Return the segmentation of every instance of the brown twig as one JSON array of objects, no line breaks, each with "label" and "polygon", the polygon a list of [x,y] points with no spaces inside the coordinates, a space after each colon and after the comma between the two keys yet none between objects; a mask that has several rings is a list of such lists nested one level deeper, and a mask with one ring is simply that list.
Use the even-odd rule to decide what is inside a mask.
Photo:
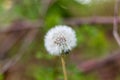
[{"label": "brown twig", "polygon": [[54,3],[55,2],[57,1],[55,0],[41,0],[42,8],[42,13],[43,19],[46,15],[48,10]]},{"label": "brown twig", "polygon": [[[2,27],[1,29],[0,27],[0,35],[3,33],[7,33],[20,31],[32,29],[37,29],[43,26],[43,21],[41,20],[35,21],[33,22],[25,20],[16,20],[14,21],[13,21],[11,25],[7,28]],[[12,28],[13,27],[15,28]]]},{"label": "brown twig", "polygon": [[120,51],[119,50],[114,52],[110,55],[107,55],[106,57],[98,59],[94,59],[82,62],[78,67],[79,69],[80,67],[80,69],[83,73],[87,73],[91,72],[95,70],[98,70],[100,66],[101,68],[110,63],[114,63],[115,62],[119,67],[119,62],[116,61],[119,61],[120,57]]},{"label": "brown twig", "polygon": [[[80,18],[73,18],[65,19],[63,20],[63,24],[74,26],[75,25],[90,24],[112,24],[114,19],[114,17],[109,17],[100,16],[96,17],[92,17]],[[4,28],[0,28],[0,35],[3,33],[9,32],[13,32],[18,31],[32,29],[37,29],[43,26],[43,22],[44,24],[43,20],[39,20],[34,22],[23,20],[22,21],[18,21],[17,24],[20,24],[22,25],[16,29],[6,29],[3,27]],[[120,25],[120,17],[117,17],[117,23],[119,23]],[[8,27],[10,27],[14,25],[17,25],[15,24],[14,24],[16,22],[13,22],[13,24],[11,26]],[[20,27],[23,26],[25,27]]]},{"label": "brown twig", "polygon": [[114,16],[113,29],[113,33],[114,37],[116,40],[119,46],[120,46],[120,37],[118,31],[118,11],[120,0],[116,0],[114,10]]},{"label": "brown twig", "polygon": [[4,41],[3,40],[0,46],[0,59],[4,59],[5,56],[9,49],[11,49],[11,47],[15,45],[17,42],[18,40],[19,42],[20,38],[24,36],[25,32],[22,32],[17,35],[16,34],[18,33],[11,34],[7,36],[9,37],[6,37]]},{"label": "brown twig", "polygon": [[[64,19],[64,24],[70,25],[74,26],[75,25],[90,24],[113,24],[114,17],[113,16],[109,17],[103,16],[97,16],[95,17],[85,17],[81,18],[83,17],[77,18],[72,18]],[[118,17],[118,23],[120,23],[120,17]]]},{"label": "brown twig", "polygon": [[3,66],[0,70],[1,75],[2,74],[7,71],[7,70],[18,62],[22,57],[25,52],[28,48],[31,43],[34,39],[36,35],[38,30],[30,30],[30,31],[26,37],[25,35],[25,39],[24,39],[21,47],[18,53],[4,65]]}]

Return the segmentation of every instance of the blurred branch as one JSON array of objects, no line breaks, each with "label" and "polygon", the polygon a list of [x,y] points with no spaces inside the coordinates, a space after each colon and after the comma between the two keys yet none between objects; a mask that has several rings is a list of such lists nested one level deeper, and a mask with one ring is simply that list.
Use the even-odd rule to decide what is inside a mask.
[{"label": "blurred branch", "polygon": [[26,35],[24,40],[23,41],[22,45],[18,53],[11,59],[6,63],[5,63],[1,69],[0,70],[1,75],[2,74],[7,71],[10,67],[14,66],[22,57],[25,52],[28,48],[34,39],[38,31],[39,30],[30,30],[30,32]]},{"label": "blurred branch", "polygon": [[[7,33],[8,31],[8,33],[4,34],[4,35],[8,36],[3,40],[2,41],[2,42],[0,46],[0,59],[4,59],[7,53],[17,42],[21,41],[21,39],[25,36],[28,31],[32,29],[33,30],[35,30],[36,28],[33,29],[34,25],[27,24],[27,22],[24,22],[20,20],[15,20],[13,24],[12,24],[8,30],[6,30]],[[13,32],[11,33],[9,33],[9,32]],[[21,28],[21,32],[20,30]]]},{"label": "blurred branch", "polygon": [[120,50],[117,51],[110,54],[112,55],[109,55],[103,58],[98,59],[94,59],[83,62],[77,67],[81,69],[80,70],[84,73],[88,73],[95,70],[99,70],[99,68],[104,67],[106,65],[110,64],[110,62],[113,66],[113,63],[116,63],[116,65],[120,66],[119,64],[120,62],[119,63],[120,57]]},{"label": "blurred branch", "polygon": [[118,31],[118,14],[119,8],[118,10],[119,6],[120,0],[116,0],[115,6],[114,9],[114,16],[113,29],[113,33],[114,37],[116,40],[119,46],[120,46],[120,37]]},{"label": "blurred branch", "polygon": [[57,1],[55,0],[41,0],[42,6],[42,13],[43,19],[45,17],[49,8],[50,7]]},{"label": "blurred branch", "polygon": [[[111,16],[111,17],[97,16],[96,17],[92,17],[82,18],[74,18],[66,19],[65,18],[64,23],[70,25],[75,25],[88,24],[113,24],[113,19],[115,18]],[[118,23],[120,23],[120,16],[118,19]]]},{"label": "blurred branch", "polygon": [[[80,18],[74,18],[64,19],[63,23],[67,25],[71,25],[72,26],[76,25],[89,24],[113,24],[114,17],[107,17],[97,16],[99,17],[94,17]],[[40,20],[33,22],[22,20],[24,21],[20,20],[22,21],[18,21],[17,23],[15,22],[14,21],[10,27],[14,25],[14,26],[18,26],[18,25],[20,26],[16,29],[17,28],[13,29],[6,29],[3,27],[4,28],[0,28],[0,34],[6,32],[12,32],[24,30],[33,29],[37,29],[43,26],[43,20]],[[117,23],[119,23],[120,25],[120,17],[117,17]],[[116,32],[116,27],[115,30],[114,32]],[[115,22],[116,24],[116,19]],[[25,27],[20,27],[23,26]],[[19,25],[20,24],[22,25]]]},{"label": "blurred branch", "polygon": [[[114,62],[118,62],[118,59],[120,59],[120,51],[116,51],[118,52],[112,53],[112,55],[110,55],[104,58],[105,59],[97,60],[90,60],[86,62],[82,62],[84,63],[79,66],[82,68],[83,72],[88,72],[94,70],[92,69],[97,69],[98,66],[103,66],[107,64],[107,63]],[[118,21],[119,23],[118,14],[118,9],[119,5],[118,7],[120,0],[116,0],[115,6],[114,10],[115,8],[114,13],[114,18],[113,29],[113,33],[115,38],[119,45],[120,45],[120,38],[118,32]]]},{"label": "blurred branch", "polygon": [[5,58],[6,53],[10,50],[9,49],[13,48],[11,47],[13,46],[19,41],[20,41],[22,37],[26,34],[26,31],[21,31],[23,32],[15,32],[11,34],[8,34],[8,35],[2,42],[0,46],[0,60]]},{"label": "blurred branch", "polygon": [[120,61],[119,63],[120,57],[120,51],[115,51],[117,52],[111,53],[113,54],[100,59],[95,59],[86,61],[79,65],[78,66],[79,69],[84,73],[89,73],[95,71],[97,72],[101,80],[115,80],[119,73],[120,67]]},{"label": "blurred branch", "polygon": [[[41,20],[36,21],[32,22],[25,20],[27,21],[23,20],[17,20],[13,21],[11,25],[7,28],[2,27],[4,28],[0,28],[0,34],[4,33],[15,32],[25,30],[33,29],[37,29],[41,27],[42,27],[43,23],[43,21]],[[15,28],[12,28],[13,27]]]},{"label": "blurred branch", "polygon": [[[118,52],[112,53],[112,55],[106,56],[106,57],[99,60],[97,59],[91,60],[84,62],[78,66],[83,73],[87,73],[93,71],[97,71],[99,76],[100,76],[100,79],[103,80],[116,80],[116,78],[118,75],[120,71],[120,60],[119,62],[120,58],[120,51],[116,51]],[[120,46],[120,37],[118,33],[118,25],[119,21],[118,14],[118,9],[120,1],[120,0],[116,0],[114,10],[114,17],[113,22],[114,20],[113,25],[113,34],[119,46]]]}]

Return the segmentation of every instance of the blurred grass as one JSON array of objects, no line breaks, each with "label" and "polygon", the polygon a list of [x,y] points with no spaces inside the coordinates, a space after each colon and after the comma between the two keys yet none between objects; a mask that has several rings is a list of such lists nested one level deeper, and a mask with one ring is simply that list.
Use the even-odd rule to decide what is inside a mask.
[{"label": "blurred grass", "polygon": [[[34,80],[63,80],[64,79],[64,75],[62,74],[62,70],[60,65],[56,67],[45,66],[41,65],[41,66],[38,67],[38,66],[31,67],[29,70],[29,73],[26,74],[31,77],[32,76]],[[67,67],[68,75],[68,79],[71,80],[79,80],[77,79],[84,80],[96,80],[97,79],[95,75],[96,74],[91,73],[93,74],[85,75],[83,74],[79,71],[78,70],[76,66],[75,65],[71,65]]]}]

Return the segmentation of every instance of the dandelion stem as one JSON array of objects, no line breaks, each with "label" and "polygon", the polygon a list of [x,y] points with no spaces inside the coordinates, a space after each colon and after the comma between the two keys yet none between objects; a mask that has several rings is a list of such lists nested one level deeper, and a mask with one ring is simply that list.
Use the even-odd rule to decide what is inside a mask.
[{"label": "dandelion stem", "polygon": [[62,69],[63,69],[64,76],[64,80],[67,80],[67,73],[65,64],[64,57],[65,56],[61,56]]}]

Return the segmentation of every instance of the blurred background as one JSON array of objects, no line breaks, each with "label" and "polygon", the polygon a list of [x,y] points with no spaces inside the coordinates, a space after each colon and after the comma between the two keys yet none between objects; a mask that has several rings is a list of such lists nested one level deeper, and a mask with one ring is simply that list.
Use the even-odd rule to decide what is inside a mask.
[{"label": "blurred background", "polygon": [[[113,64],[107,65],[113,67],[111,68],[106,69],[109,71],[103,70],[101,71],[104,73],[99,73],[99,68],[95,67],[97,62],[95,61],[100,60],[101,60],[112,54],[113,54],[113,52],[119,49],[119,47],[113,35],[113,24],[114,12],[115,0],[0,0],[0,72],[1,72],[0,76],[0,80],[63,80],[64,78],[63,74],[62,73],[61,63],[59,57],[49,55],[46,50],[44,46],[44,37],[46,33],[48,30],[56,25],[63,24],[71,26],[76,32],[77,38],[77,47],[69,54],[71,55],[66,56],[66,62],[68,74],[68,79],[71,80],[116,80],[111,78],[108,79],[101,77],[101,74],[107,74],[111,73],[110,75],[107,75],[107,78],[113,75],[114,72],[117,68]],[[88,73],[87,70],[92,66],[92,70]],[[100,66],[100,70],[104,68],[104,66],[102,66],[102,68]],[[84,61],[87,61],[87,63],[84,64]],[[105,68],[106,68],[108,67],[106,65]],[[83,70],[81,69],[86,68]],[[112,72],[111,69],[114,71]],[[119,77],[117,77],[118,79],[119,80]],[[80,65],[83,64],[83,66]],[[84,73],[85,70],[85,75]]]}]

